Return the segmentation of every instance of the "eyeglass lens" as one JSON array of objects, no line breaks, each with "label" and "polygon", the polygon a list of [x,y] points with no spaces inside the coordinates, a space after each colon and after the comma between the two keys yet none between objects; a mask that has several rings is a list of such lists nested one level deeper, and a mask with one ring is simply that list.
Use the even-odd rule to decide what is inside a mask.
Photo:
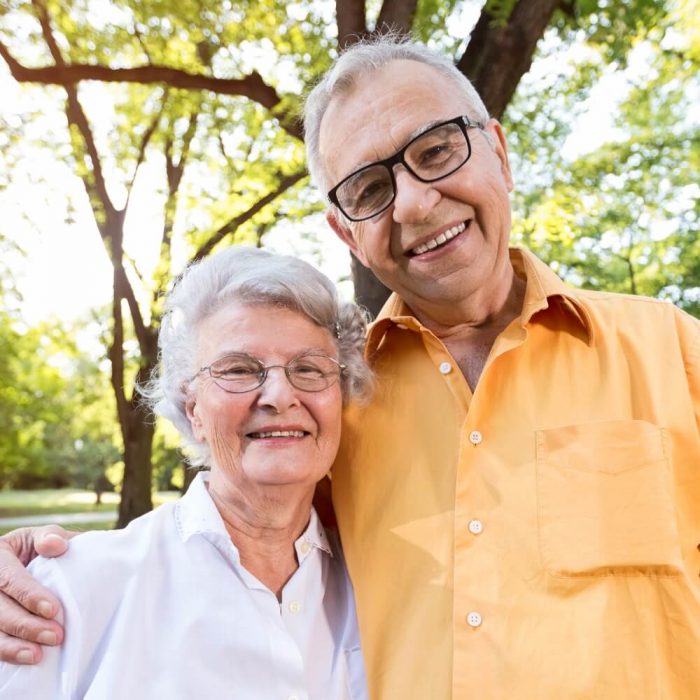
[{"label": "eyeglass lens", "polygon": [[254,390],[263,384],[270,369],[276,368],[283,369],[290,383],[298,389],[306,391],[320,391],[331,386],[340,377],[341,367],[332,358],[322,355],[305,355],[294,359],[286,365],[275,365],[265,366],[258,360],[245,354],[232,354],[219,359],[210,365],[209,372],[212,378],[219,387],[230,393],[241,393]]},{"label": "eyeglass lens", "polygon": [[[441,124],[427,131],[408,144],[403,153],[403,163],[414,176],[425,182],[438,180],[454,172],[468,160],[470,153],[469,145],[462,127],[455,123]],[[341,209],[349,218],[358,220],[369,218],[383,210],[394,199],[394,181],[388,165],[383,164],[373,164],[350,176],[337,189],[336,196]]]}]

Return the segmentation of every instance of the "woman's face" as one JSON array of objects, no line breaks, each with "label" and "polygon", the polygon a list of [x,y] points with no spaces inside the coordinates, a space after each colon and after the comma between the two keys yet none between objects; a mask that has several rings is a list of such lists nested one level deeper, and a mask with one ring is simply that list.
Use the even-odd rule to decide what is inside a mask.
[{"label": "woman's face", "polygon": [[[283,369],[270,369],[263,386],[245,393],[227,393],[214,382],[208,372],[201,372],[191,386],[187,409],[196,439],[209,445],[212,455],[212,477],[222,478],[239,489],[296,485],[313,487],[329,470],[337,452],[340,437],[342,400],[339,381],[322,391],[312,392],[300,390],[291,385]],[[205,367],[230,353],[244,353],[258,359],[265,365],[283,365],[306,353],[324,354],[337,360],[337,350],[331,334],[298,312],[278,307],[231,302],[199,324],[197,362],[199,367]]]}]

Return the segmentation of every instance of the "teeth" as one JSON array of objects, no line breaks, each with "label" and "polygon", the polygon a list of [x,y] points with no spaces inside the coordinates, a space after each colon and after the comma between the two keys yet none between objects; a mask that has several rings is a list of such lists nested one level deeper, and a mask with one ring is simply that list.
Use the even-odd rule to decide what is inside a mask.
[{"label": "teeth", "polygon": [[428,251],[434,249],[452,239],[465,230],[466,225],[463,221],[461,224],[455,226],[440,234],[435,238],[420,245],[410,250],[413,255],[419,255]]},{"label": "teeth", "polygon": [[251,436],[257,439],[275,437],[297,437],[299,438],[304,437],[304,431],[290,430],[288,431],[272,431],[252,433]]}]

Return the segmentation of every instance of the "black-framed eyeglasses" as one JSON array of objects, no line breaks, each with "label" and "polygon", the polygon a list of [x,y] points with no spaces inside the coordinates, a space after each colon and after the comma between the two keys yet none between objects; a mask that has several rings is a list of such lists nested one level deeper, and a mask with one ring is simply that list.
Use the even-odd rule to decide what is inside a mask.
[{"label": "black-framed eyeglasses", "polygon": [[293,387],[306,392],[321,392],[336,383],[345,370],[345,366],[328,356],[321,354],[305,354],[295,358],[285,365],[264,365],[260,360],[245,353],[233,353],[218,359],[211,364],[201,368],[191,379],[206,371],[218,387],[229,393],[245,393],[259,388],[266,380],[270,370],[276,368],[283,369],[288,380]]},{"label": "black-framed eyeglasses", "polygon": [[453,174],[468,161],[471,155],[471,146],[467,131],[470,127],[484,129],[483,123],[470,120],[468,116],[459,116],[432,126],[411,140],[392,157],[365,166],[345,178],[328,192],[328,197],[350,221],[362,221],[380,214],[392,204],[396,195],[396,181],[393,169],[400,162],[416,179],[426,183],[434,182]]}]

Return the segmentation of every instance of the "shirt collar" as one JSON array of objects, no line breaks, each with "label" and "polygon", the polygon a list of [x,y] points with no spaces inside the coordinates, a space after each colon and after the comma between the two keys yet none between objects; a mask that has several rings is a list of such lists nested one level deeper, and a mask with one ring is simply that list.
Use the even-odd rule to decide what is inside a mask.
[{"label": "shirt collar", "polygon": [[[238,551],[232,542],[221,517],[208,491],[209,471],[200,471],[193,480],[184,496],[175,504],[175,518],[179,534],[184,543],[194,536],[205,536],[213,541],[223,541]],[[312,507],[308,526],[295,543],[299,564],[314,547],[333,556],[325,531],[314,509]]]},{"label": "shirt collar", "polygon": [[[594,333],[592,321],[586,308],[576,292],[567,286],[550,267],[528,250],[520,248],[510,248],[510,258],[516,275],[526,280],[526,290],[520,321],[523,327],[532,320],[534,315],[556,306],[562,310],[574,323],[577,329],[583,330],[589,345],[594,342]],[[371,357],[376,351],[389,328],[396,326],[416,331],[427,330],[418,320],[407,305],[397,294],[393,293],[383,307],[369,330],[366,351],[367,357]]]}]

